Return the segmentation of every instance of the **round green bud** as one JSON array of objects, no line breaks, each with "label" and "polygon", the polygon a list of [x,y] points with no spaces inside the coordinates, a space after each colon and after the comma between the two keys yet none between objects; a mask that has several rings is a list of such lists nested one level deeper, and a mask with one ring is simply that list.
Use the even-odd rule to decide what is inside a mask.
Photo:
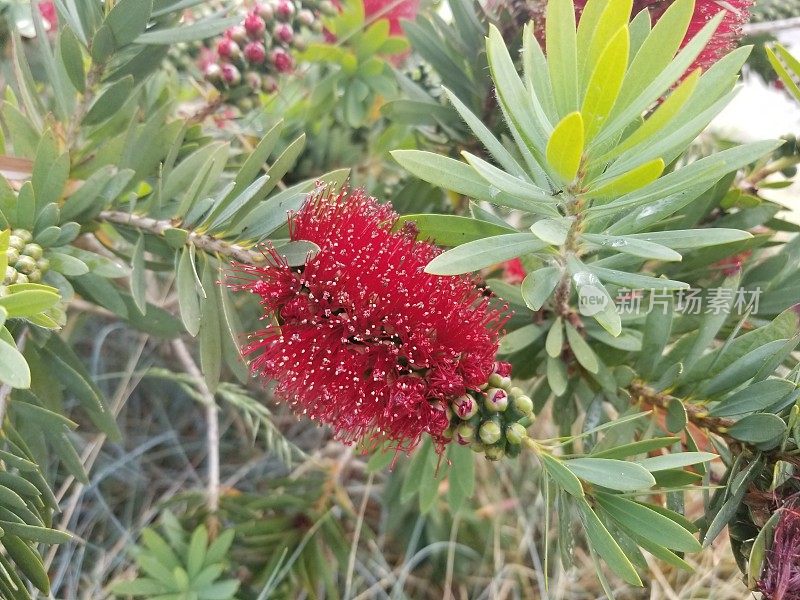
[{"label": "round green bud", "polygon": [[15,284],[20,284],[29,283],[28,275],[18,272],[16,277]]},{"label": "round green bud", "polygon": [[506,427],[506,438],[510,443],[518,445],[527,437],[527,432],[524,426],[519,423],[512,423]]},{"label": "round green bud", "polygon": [[496,388],[489,388],[486,392],[484,404],[489,412],[502,412],[507,409],[509,402],[508,394],[504,389]]},{"label": "round green bud", "polygon": [[42,258],[43,254],[43,250],[41,246],[37,244],[33,243],[27,243],[23,249],[23,254],[31,257],[36,260]]},{"label": "round green bud", "polygon": [[491,445],[499,441],[502,435],[502,429],[496,422],[489,420],[481,424],[479,431],[479,437],[484,444]]},{"label": "round green bud", "polygon": [[515,396],[513,400],[513,405],[516,410],[522,414],[526,416],[531,416],[533,413],[533,401],[529,396],[525,395]]},{"label": "round green bud", "polygon": [[485,452],[486,446],[481,442],[476,440],[469,444],[469,448],[474,452],[478,453],[482,453]]},{"label": "round green bud", "polygon": [[496,387],[501,387],[504,378],[497,373],[492,373],[488,380],[488,385]]},{"label": "round green bud", "polygon": [[523,389],[519,387],[515,386],[511,387],[509,391],[509,395],[513,398],[520,396],[525,395],[525,393]]},{"label": "round green bud", "polygon": [[19,260],[20,256],[19,250],[13,247],[9,246],[6,252],[7,263],[11,265],[15,264]]},{"label": "round green bud", "polygon": [[34,283],[38,283],[41,281],[42,277],[42,272],[37,268],[32,271],[32,272],[28,274],[28,278],[29,282]]},{"label": "round green bud", "polygon": [[454,430],[452,426],[449,426],[443,430],[441,435],[444,439],[449,440],[447,441],[452,440],[452,439],[454,435]]},{"label": "round green bud", "polygon": [[18,272],[10,265],[6,267],[4,278],[4,283],[8,285],[15,283],[18,275]]},{"label": "round green bud", "polygon": [[50,270],[50,261],[46,258],[42,258],[37,261],[37,267],[41,270],[43,274]]},{"label": "round green bud", "polygon": [[486,448],[485,453],[486,458],[493,461],[498,461],[505,457],[505,451],[502,445],[494,445]]},{"label": "round green bud", "polygon": [[8,245],[9,243],[9,248],[13,248],[19,252],[21,252],[24,247],[25,243],[22,238],[12,234],[9,238]]},{"label": "round green bud", "polygon": [[23,229],[16,229],[12,231],[12,236],[15,236],[22,240],[23,245],[28,243],[32,241],[33,237],[30,231]]},{"label": "round green bud", "polygon": [[459,444],[465,445],[469,443],[474,439],[475,433],[475,427],[468,423],[463,423],[457,427],[456,432],[456,438]]},{"label": "round green bud", "polygon": [[37,267],[36,260],[31,257],[26,255],[22,255],[14,265],[17,271],[24,274],[28,274],[32,272]]}]

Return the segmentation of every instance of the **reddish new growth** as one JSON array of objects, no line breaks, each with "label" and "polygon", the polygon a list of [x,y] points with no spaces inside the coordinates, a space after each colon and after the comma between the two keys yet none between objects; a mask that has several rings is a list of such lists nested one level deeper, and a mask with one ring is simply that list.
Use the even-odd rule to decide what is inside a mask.
[{"label": "reddish new growth", "polygon": [[773,540],[766,557],[764,570],[758,586],[765,600],[800,600],[800,512],[795,502],[785,505],[774,531]]},{"label": "reddish new growth", "polygon": [[292,241],[307,240],[321,248],[299,268],[292,268],[271,247],[265,250],[269,263],[263,266],[235,265],[237,273],[228,283],[233,289],[246,290],[259,296],[270,325],[253,335],[243,351],[251,360],[251,371],[278,382],[276,396],[290,402],[296,412],[333,426],[338,438],[348,443],[364,438],[376,443],[388,439],[398,450],[412,449],[427,432],[440,449],[449,441],[443,434],[448,425],[447,406],[455,399],[486,384],[493,369],[500,328],[506,319],[467,277],[443,277],[426,274],[423,267],[441,251],[430,243],[415,241],[416,229],[408,224],[395,231],[397,213],[360,190],[334,194],[323,188],[312,194],[298,213],[290,216],[290,236]]}]

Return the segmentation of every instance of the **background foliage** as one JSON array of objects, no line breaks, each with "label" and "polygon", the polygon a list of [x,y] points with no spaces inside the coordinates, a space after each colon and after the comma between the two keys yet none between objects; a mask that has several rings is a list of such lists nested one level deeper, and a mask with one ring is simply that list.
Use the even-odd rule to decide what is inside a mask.
[{"label": "background foliage", "polygon": [[[790,184],[800,157],[794,138],[744,144],[697,137],[732,98],[751,49],[742,46],[701,73],[690,69],[721,19],[711,19],[688,45],[682,44],[696,7],[689,0],[676,0],[656,24],[622,0],[588,3],[576,30],[572,3],[478,5],[466,0],[421,6],[419,16],[401,26],[391,6],[298,4],[323,22],[292,48],[296,69],[271,85],[210,81],[200,52],[242,21],[247,7],[189,0],[61,1],[5,4],[0,202],[0,466],[0,595],[8,599],[135,597],[188,598],[581,597],[596,577],[607,596],[641,597],[683,585],[691,597],[745,593],[740,584],[709,583],[702,550],[726,531],[741,574],[719,576],[763,590],[773,535],[797,493],[800,379],[796,348],[800,335],[800,230],[761,191]],[[532,397],[536,416],[527,450],[517,459],[494,463],[454,443],[440,461],[427,441],[409,457],[381,451],[370,456],[331,441],[327,432],[291,417],[249,374],[237,350],[244,332],[257,328],[260,307],[218,285],[230,260],[259,261],[258,245],[267,242],[301,265],[312,246],[288,240],[286,212],[298,208],[318,180],[340,187],[348,179],[391,203],[428,238],[449,249],[427,267],[434,274],[482,271],[486,289],[514,309],[499,354],[514,365],[514,384]],[[635,289],[658,298],[665,310],[621,314],[611,306],[588,317],[577,309],[587,293],[614,299]],[[800,62],[781,46],[767,45],[758,68],[800,101]],[[688,287],[727,290],[722,311],[693,315],[679,309]],[[761,21],[797,16],[777,2],[753,10]],[[734,304],[738,290],[760,293],[758,309]],[[527,22],[548,17],[544,32]]]}]

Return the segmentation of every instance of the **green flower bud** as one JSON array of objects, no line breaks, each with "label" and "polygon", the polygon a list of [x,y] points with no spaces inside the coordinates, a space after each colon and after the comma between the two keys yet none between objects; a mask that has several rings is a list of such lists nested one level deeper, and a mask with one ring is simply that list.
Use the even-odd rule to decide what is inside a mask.
[{"label": "green flower bud", "polygon": [[6,251],[7,264],[11,265],[15,264],[19,260],[20,256],[19,250],[13,247],[9,246],[9,247]]},{"label": "green flower bud", "polygon": [[25,243],[21,237],[12,234],[9,238],[9,248],[13,248],[19,252],[21,252],[25,244]]},{"label": "green flower bud", "polygon": [[520,387],[514,386],[515,387],[511,387],[509,391],[509,395],[513,398],[520,396],[525,395],[525,392]]},{"label": "green flower bud", "polygon": [[28,274],[32,272],[37,267],[36,260],[31,257],[23,254],[15,264],[16,270],[24,274]]},{"label": "green flower bud", "polygon": [[469,444],[469,448],[474,452],[478,453],[482,453],[485,451],[486,447],[484,444],[479,441],[476,440]]},{"label": "green flower bud", "polygon": [[456,438],[459,444],[463,445],[467,445],[474,439],[475,433],[475,427],[468,423],[461,423],[456,430]]},{"label": "green flower bud", "polygon": [[23,229],[16,229],[12,231],[12,236],[15,236],[22,240],[23,245],[28,243],[32,241],[33,237],[30,231]]},{"label": "green flower bud", "polygon": [[29,283],[28,275],[18,272],[16,278],[17,279],[13,282],[16,284],[20,284]]},{"label": "green flower bud", "polygon": [[520,413],[526,416],[530,416],[533,415],[533,402],[531,398],[526,395],[521,395],[513,398],[513,405],[516,410]]},{"label": "green flower bud", "polygon": [[505,448],[501,445],[494,445],[486,448],[485,453],[486,458],[493,461],[498,461],[505,457]]},{"label": "green flower bud", "polygon": [[488,380],[488,385],[496,387],[501,387],[504,378],[497,373],[492,373]]},{"label": "green flower bud", "polygon": [[37,267],[41,270],[43,274],[50,270],[50,261],[46,258],[42,258],[37,261]]},{"label": "green flower bud", "polygon": [[505,390],[498,388],[489,388],[486,392],[486,396],[484,404],[489,412],[502,412],[507,409],[509,402],[508,395]]},{"label": "green flower bud", "polygon": [[9,285],[15,283],[18,275],[18,272],[13,267],[9,265],[6,268],[3,284]]},{"label": "green flower bud", "polygon": [[522,443],[522,440],[527,437],[527,432],[524,426],[519,423],[512,423],[506,427],[506,439],[512,444],[518,445]]},{"label": "green flower bud", "polygon": [[502,430],[498,423],[490,420],[481,424],[479,431],[479,436],[482,442],[488,445],[491,445],[497,442],[502,436]]},{"label": "green flower bud", "polygon": [[33,243],[27,243],[23,249],[23,254],[31,257],[36,260],[42,258],[43,250],[41,246],[37,244]]},{"label": "green flower bud", "polygon": [[38,283],[41,281],[42,277],[42,272],[37,268],[32,271],[32,272],[28,274],[28,278],[29,282],[34,283]]},{"label": "green flower bud", "polygon": [[441,435],[445,439],[449,441],[450,439],[451,441],[454,436],[454,430],[452,426],[449,426],[443,430]]}]

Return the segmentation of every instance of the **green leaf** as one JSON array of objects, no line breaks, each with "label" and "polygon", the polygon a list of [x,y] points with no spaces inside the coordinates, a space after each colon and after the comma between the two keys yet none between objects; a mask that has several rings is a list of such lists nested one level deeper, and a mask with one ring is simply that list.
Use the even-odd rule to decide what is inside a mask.
[{"label": "green leaf", "polygon": [[9,294],[0,298],[0,305],[6,309],[9,318],[22,318],[34,316],[56,305],[61,299],[56,289],[49,286],[39,285],[35,288],[21,288],[16,286],[23,285],[29,286],[32,284],[17,284],[7,287]]},{"label": "green leaf", "polygon": [[593,452],[590,456],[598,458],[606,458],[621,459],[627,457],[649,452],[672,445],[681,439],[677,437],[665,437],[661,438],[656,438],[634,442],[597,452]]},{"label": "green leaf", "polygon": [[768,379],[755,383],[723,399],[710,410],[709,415],[720,417],[727,417],[756,412],[767,408],[775,404],[797,388],[795,384],[784,379]]},{"label": "green leaf", "polygon": [[621,525],[656,544],[664,547],[683,552],[698,552],[702,549],[697,539],[687,530],[671,519],[650,508],[646,505],[629,500],[616,495],[599,492],[595,495],[598,502],[609,516]]},{"label": "green leaf", "polygon": [[562,275],[562,271],[557,267],[544,267],[527,274],[521,285],[521,294],[527,306],[532,310],[536,311],[540,310],[545,301],[549,298],[555,289]]},{"label": "green leaf", "polygon": [[191,263],[192,259],[188,248],[184,248],[180,253],[177,270],[176,283],[180,313],[183,324],[189,334],[196,337],[200,329],[201,319],[201,304],[196,283],[194,269]]},{"label": "green leaf", "polygon": [[127,76],[114,83],[105,90],[100,97],[95,100],[91,107],[82,120],[82,125],[97,125],[105,121],[115,115],[123,105],[130,97],[133,89],[134,81],[132,76]]},{"label": "green leaf", "polygon": [[775,415],[766,413],[757,413],[743,418],[729,428],[727,434],[741,441],[753,444],[763,443],[768,442],[784,434],[786,430],[786,424],[782,419]]},{"label": "green leaf", "polygon": [[599,365],[597,357],[592,349],[578,331],[568,322],[565,323],[568,343],[579,364],[592,373],[596,374],[599,370]]},{"label": "green leaf", "polygon": [[749,239],[753,237],[749,232],[735,229],[713,228],[704,228],[689,230],[669,230],[665,231],[631,234],[625,237],[654,243],[677,250],[701,248],[716,245],[726,244]]},{"label": "green leaf", "polygon": [[536,454],[537,455],[546,471],[562,489],[572,496],[579,498],[584,497],[584,490],[579,480],[573,472],[566,467],[563,461],[544,452]]},{"label": "green leaf", "polygon": [[29,367],[22,354],[18,351],[16,347],[0,338],[0,382],[13,388],[29,388],[31,384],[31,375]]},{"label": "green leaf", "polygon": [[563,349],[564,335],[563,323],[561,318],[559,315],[550,327],[545,344],[545,349],[549,357],[557,360],[561,355]]},{"label": "green leaf", "polygon": [[684,403],[678,398],[672,398],[669,402],[667,406],[665,421],[666,429],[671,432],[677,433],[683,431],[688,422],[688,415]]},{"label": "green leaf", "polygon": [[190,578],[194,578],[201,570],[203,566],[208,542],[208,533],[204,525],[200,525],[194,531],[190,539],[188,551],[186,557],[186,566],[187,572]]},{"label": "green leaf", "polygon": [[572,112],[563,118],[556,126],[547,144],[546,153],[547,162],[561,178],[564,182],[568,183],[575,179],[579,169],[584,148],[584,125],[582,115],[578,112]]},{"label": "green leaf", "polygon": [[475,271],[514,258],[541,250],[548,246],[529,233],[515,233],[490,237],[466,243],[447,251],[433,259],[425,268],[426,273],[438,275],[456,275]]},{"label": "green leaf", "polygon": [[642,289],[663,291],[666,290],[676,290],[689,289],[691,285],[683,282],[626,272],[613,269],[609,269],[589,264],[586,268],[601,280],[617,285],[627,287],[633,289]]},{"label": "green leaf", "polygon": [[215,272],[209,261],[202,273],[202,286],[209,292],[203,306],[199,335],[200,343],[200,358],[201,368],[207,385],[211,393],[215,393],[219,382],[222,363],[222,346],[220,342],[221,333],[219,308],[216,294],[211,292],[215,287]]},{"label": "green leaf", "polygon": [[787,339],[779,339],[767,343],[749,352],[736,360],[711,379],[701,388],[700,393],[706,396],[713,396],[732,389],[742,384],[756,375],[765,361],[769,360],[774,354],[785,346]]},{"label": "green leaf", "polygon": [[609,115],[616,101],[621,88],[628,64],[628,56],[630,43],[628,27],[623,24],[611,37],[599,58],[589,81],[581,109],[582,120],[586,125],[585,138],[587,142],[591,142]]},{"label": "green leaf", "polygon": [[205,19],[189,25],[183,24],[172,28],[152,29],[138,36],[134,41],[139,44],[171,45],[183,42],[189,42],[211,38],[222,33],[231,26],[241,24],[241,16],[233,16],[225,18],[213,18]]},{"label": "green leaf", "polygon": [[539,220],[532,224],[530,228],[531,232],[543,241],[551,245],[559,246],[563,245],[566,241],[574,221],[574,217],[561,217],[552,219],[547,218]]},{"label": "green leaf", "polygon": [[489,222],[462,216],[439,214],[414,214],[400,216],[395,227],[400,229],[407,221],[415,224],[418,231],[418,239],[429,240],[438,245],[453,247],[469,242],[515,231],[513,228]]},{"label": "green leaf", "polygon": [[144,254],[145,244],[144,234],[140,234],[138,240],[133,249],[131,271],[131,289],[134,302],[139,311],[142,315],[146,314],[147,305],[146,294],[146,271]]},{"label": "green leaf", "polygon": [[119,49],[133,42],[145,29],[149,20],[153,5],[153,0],[120,0],[114,5],[103,24],[109,28],[114,39],[114,47]]},{"label": "green leaf", "polygon": [[568,387],[568,377],[566,367],[564,363],[561,359],[555,359],[548,356],[546,363],[546,375],[548,384],[552,392],[557,396],[562,396]]},{"label": "green leaf", "polygon": [[244,163],[239,170],[235,178],[235,185],[229,196],[233,197],[243,192],[257,177],[266,164],[267,159],[274,149],[280,137],[283,127],[283,121],[279,121],[263,137],[255,148],[248,156]]},{"label": "green leaf", "polygon": [[642,585],[641,581],[633,566],[612,536],[586,501],[581,499],[578,504],[584,529],[591,546],[616,574],[629,584],[638,586]]},{"label": "green leaf", "polygon": [[651,473],[661,471],[689,466],[710,461],[716,459],[717,455],[706,452],[679,452],[636,460],[636,463],[644,467]]},{"label": "green leaf", "polygon": [[592,248],[604,250],[608,250],[654,260],[669,261],[679,261],[683,258],[679,253],[665,246],[636,238],[631,236],[610,236],[602,234],[593,234],[587,233],[581,235],[581,239],[591,243]]},{"label": "green leaf", "polygon": [[621,491],[639,491],[651,488],[655,483],[653,476],[643,467],[635,463],[612,459],[586,457],[564,461],[564,465],[580,478],[600,486]]},{"label": "green leaf", "polygon": [[456,444],[450,444],[448,450],[448,458],[451,463],[448,480],[449,484],[447,495],[448,507],[452,513],[457,512],[474,493],[475,485],[475,454],[470,448]]},{"label": "green leaf", "polygon": [[61,29],[59,40],[60,46],[60,57],[66,73],[76,90],[82,93],[85,93],[85,73],[83,61],[83,55],[80,44],[73,31],[70,27],[65,27]]},{"label": "green leaf", "polygon": [[[800,87],[795,80],[798,74],[796,71],[793,77],[788,70],[781,62],[773,49],[768,46],[765,46],[767,57],[774,70],[791,94],[800,102]],[[776,48],[784,58],[791,55],[781,46],[777,43]]]},{"label": "green leaf", "polygon": [[50,589],[50,585],[48,577],[40,558],[30,547],[27,542],[14,535],[7,535],[2,537],[2,545],[8,554],[25,577],[31,581],[31,583],[44,593],[49,595]]},{"label": "green leaf", "polygon": [[52,251],[48,253],[47,257],[50,262],[50,267],[56,271],[69,277],[84,275],[90,271],[89,267],[81,260],[70,255],[59,252]]},{"label": "green leaf", "polygon": [[320,248],[315,243],[304,240],[298,240],[275,247],[275,251],[286,261],[289,266],[293,267],[302,266],[319,252]]},{"label": "green leaf", "polygon": [[660,177],[663,172],[665,165],[663,159],[658,158],[644,163],[613,179],[594,188],[590,187],[586,193],[587,197],[615,197],[625,195],[648,185]]},{"label": "green leaf", "polygon": [[576,26],[574,5],[571,0],[551,0],[547,3],[546,14],[546,53],[555,104],[560,115],[565,115],[578,109],[578,86]]},{"label": "green leaf", "polygon": [[541,337],[543,333],[543,329],[536,324],[530,323],[505,335],[500,339],[500,343],[498,351],[501,354],[511,354],[519,351],[529,346]]}]

